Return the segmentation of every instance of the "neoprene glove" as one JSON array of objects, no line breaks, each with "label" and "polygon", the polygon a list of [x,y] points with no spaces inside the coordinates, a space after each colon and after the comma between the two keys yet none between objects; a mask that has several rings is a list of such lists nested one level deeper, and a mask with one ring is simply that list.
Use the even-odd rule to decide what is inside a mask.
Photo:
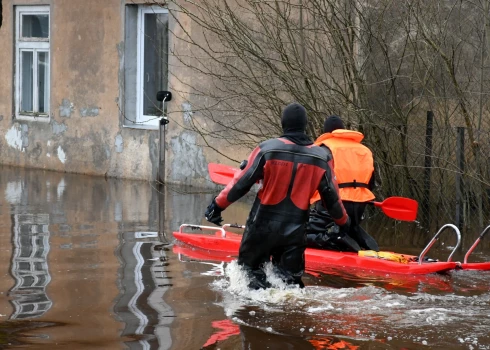
[{"label": "neoprene glove", "polygon": [[204,214],[207,220],[208,221],[216,225],[221,226],[221,221],[222,223],[223,219],[221,216],[221,212],[224,210],[217,205],[216,200],[215,202],[216,196],[208,206]]}]

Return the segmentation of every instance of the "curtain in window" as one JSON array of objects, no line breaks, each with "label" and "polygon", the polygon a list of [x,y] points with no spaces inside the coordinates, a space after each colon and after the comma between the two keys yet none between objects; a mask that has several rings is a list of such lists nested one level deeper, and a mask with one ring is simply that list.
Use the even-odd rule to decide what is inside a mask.
[{"label": "curtain in window", "polygon": [[49,34],[49,15],[22,15],[22,37],[27,38],[48,38]]},{"label": "curtain in window", "polygon": [[34,51],[22,51],[21,54],[21,111],[24,112],[33,112],[33,57]]},{"label": "curtain in window", "polygon": [[156,95],[158,91],[167,89],[167,76],[168,64],[167,60],[168,44],[168,14],[164,13],[146,13],[144,16],[144,64],[143,87],[143,115],[161,115],[160,106],[156,99]]},{"label": "curtain in window", "polygon": [[48,109],[48,104],[49,88],[48,84],[49,68],[49,56],[48,52],[39,52],[38,55],[38,104],[39,102],[38,111],[40,113],[46,113]]}]

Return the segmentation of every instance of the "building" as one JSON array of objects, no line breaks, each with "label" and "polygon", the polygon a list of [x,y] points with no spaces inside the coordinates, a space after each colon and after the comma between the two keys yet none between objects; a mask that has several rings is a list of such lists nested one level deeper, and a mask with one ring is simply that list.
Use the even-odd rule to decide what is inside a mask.
[{"label": "building", "polygon": [[[0,122],[0,163],[9,165],[152,181],[158,179],[160,159],[164,159],[165,178],[167,182],[206,186],[210,185],[207,169],[208,162],[221,160],[216,153],[199,144],[199,136],[185,126],[193,116],[190,84],[182,83],[191,79],[174,58],[169,48],[178,46],[185,51],[185,44],[174,40],[173,32],[180,30],[165,4],[154,1],[117,0],[2,0],[2,18],[0,30]],[[170,118],[164,137],[160,137],[159,122],[165,112]],[[156,97],[157,91],[172,91],[172,101],[159,102]],[[160,157],[160,141],[166,146]],[[193,29],[189,20],[189,33]]]}]

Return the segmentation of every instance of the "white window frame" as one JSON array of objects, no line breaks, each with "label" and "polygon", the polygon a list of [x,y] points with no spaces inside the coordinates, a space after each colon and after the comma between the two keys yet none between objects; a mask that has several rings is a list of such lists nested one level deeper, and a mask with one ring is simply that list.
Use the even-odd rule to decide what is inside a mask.
[{"label": "white window frame", "polygon": [[[144,115],[143,110],[143,97],[144,99],[143,90],[144,68],[144,15],[148,13],[164,13],[168,14],[168,10],[159,6],[138,6],[137,34],[137,79],[136,86],[137,84],[136,109],[136,124],[141,124],[147,126],[159,127],[159,120],[163,117],[151,115]],[[156,95],[155,98],[155,103],[156,102]]]},{"label": "white window frame", "polygon": [[[50,44],[51,28],[50,6],[45,6],[15,6],[16,19],[15,32],[15,118],[21,120],[32,120],[49,122],[50,112],[50,106],[51,86],[50,82],[51,62]],[[22,103],[21,98],[22,85],[21,72],[21,52],[33,52],[33,107],[34,113],[21,114],[21,107]],[[49,31],[48,38],[27,38],[21,37],[22,31],[22,15],[38,15],[40,14],[48,14],[48,25]],[[43,52],[48,53],[48,65],[46,71],[46,77],[48,89],[46,112],[40,114],[36,112],[39,108],[37,80],[38,82],[38,53]]]}]

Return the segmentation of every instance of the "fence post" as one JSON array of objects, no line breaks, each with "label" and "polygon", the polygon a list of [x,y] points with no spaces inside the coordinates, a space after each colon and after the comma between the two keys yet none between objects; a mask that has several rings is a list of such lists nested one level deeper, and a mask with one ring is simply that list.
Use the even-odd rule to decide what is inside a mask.
[{"label": "fence post", "polygon": [[426,131],[425,148],[424,171],[424,195],[423,200],[422,207],[424,211],[424,226],[430,229],[430,196],[431,178],[432,156],[432,147],[433,125],[433,117],[434,115],[432,111],[427,111]]},{"label": "fence post", "polygon": [[465,127],[457,127],[456,160],[457,169],[456,176],[456,226],[461,229],[463,228],[464,218],[464,199],[463,201],[464,187],[463,176],[465,164],[464,159],[464,147]]}]

